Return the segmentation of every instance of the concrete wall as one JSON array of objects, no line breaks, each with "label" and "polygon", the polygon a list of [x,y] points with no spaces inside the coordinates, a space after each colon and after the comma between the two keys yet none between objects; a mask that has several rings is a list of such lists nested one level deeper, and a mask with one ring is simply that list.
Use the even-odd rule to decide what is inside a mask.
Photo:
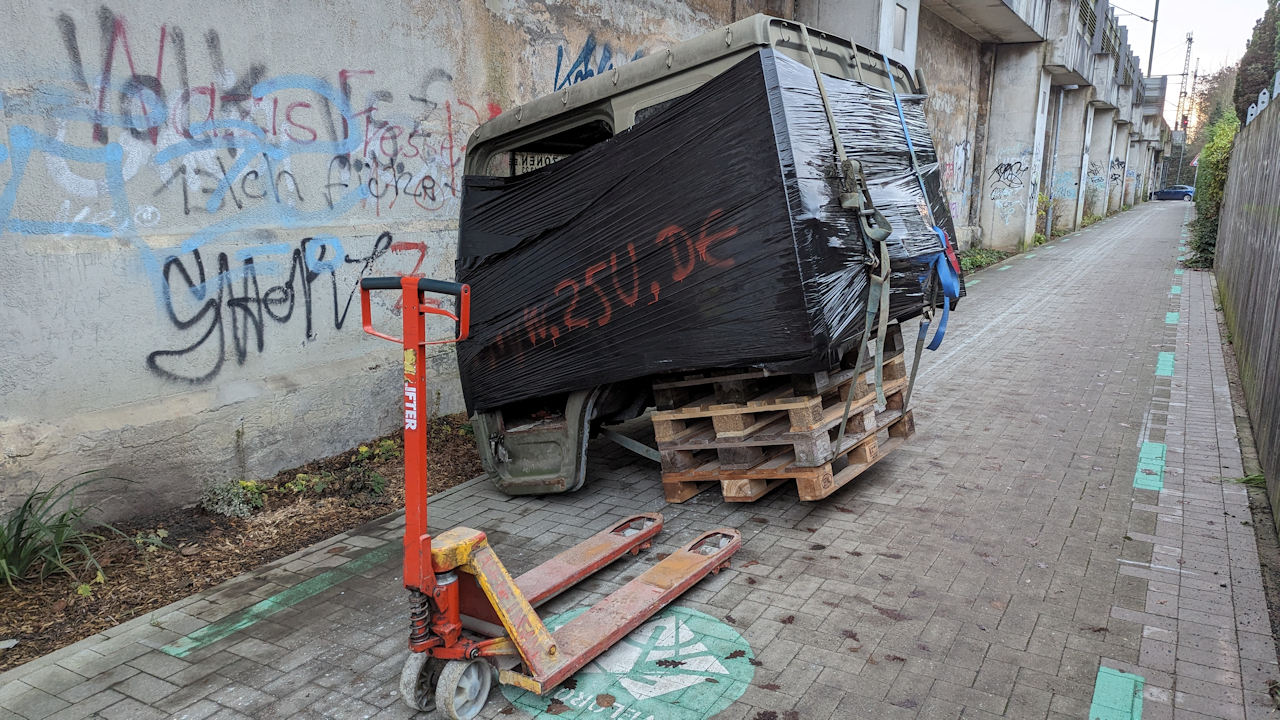
[{"label": "concrete wall", "polygon": [[[553,4],[520,0],[419,1],[387,6],[344,0],[273,3],[122,0],[98,7],[69,0],[17,1],[6,6],[0,33],[2,123],[0,221],[0,328],[0,497],[89,468],[140,481],[105,488],[111,512],[144,501],[152,508],[194,500],[204,479],[262,476],[345,448],[398,427],[397,349],[360,333],[358,277],[409,272],[452,277],[461,165],[467,137],[477,124],[511,106],[756,10],[749,2],[576,0]],[[435,410],[461,410],[454,363],[447,351],[433,358]],[[393,297],[376,303],[379,321],[398,328]]]},{"label": "concrete wall", "polygon": [[1129,131],[1130,125],[1117,125],[1108,170],[1108,196],[1107,213],[1116,212],[1122,207],[1129,152]]},{"label": "concrete wall", "polygon": [[1240,377],[1272,508],[1280,507],[1280,335],[1276,331],[1280,317],[1280,242],[1280,166],[1275,161],[1275,148],[1280,145],[1280,103],[1271,102],[1235,139],[1220,218],[1215,265],[1226,317],[1239,367]]},{"label": "concrete wall", "polygon": [[968,247],[980,238],[974,210],[980,179],[975,173],[976,137],[981,121],[987,117],[988,84],[980,81],[983,75],[981,44],[923,8],[920,12],[920,35],[928,39],[927,50],[918,53],[918,66],[924,77],[929,96],[925,106],[941,168],[943,184],[961,247]]},{"label": "concrete wall", "polygon": [[1073,90],[1063,90],[1062,110],[1054,171],[1050,180],[1054,207],[1054,229],[1073,229],[1078,226],[1077,213],[1083,174],[1088,167],[1084,155],[1088,146],[1088,133],[1091,129],[1091,112],[1088,107],[1090,88],[1080,88]]},{"label": "concrete wall", "polygon": [[983,244],[992,248],[1012,249],[1029,239],[1033,234],[1045,141],[1051,76],[1042,68],[1039,44],[1001,45],[997,50],[985,155],[983,159],[980,220],[983,230]]},{"label": "concrete wall", "polygon": [[1109,196],[1111,155],[1115,139],[1114,109],[1099,108],[1094,110],[1093,128],[1090,151],[1090,158],[1086,174],[1086,186],[1084,190],[1084,215],[1105,216],[1107,212],[1107,201]]},{"label": "concrete wall", "polygon": [[893,0],[861,0],[857,2],[848,2],[848,0],[794,0],[794,15],[797,20],[819,29],[850,39],[855,43],[871,49],[879,49],[880,25],[883,4],[891,4]]}]

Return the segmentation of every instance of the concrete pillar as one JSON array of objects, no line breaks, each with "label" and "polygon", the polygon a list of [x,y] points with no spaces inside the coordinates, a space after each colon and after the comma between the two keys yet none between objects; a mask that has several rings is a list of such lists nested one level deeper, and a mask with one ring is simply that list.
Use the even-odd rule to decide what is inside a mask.
[{"label": "concrete pillar", "polygon": [[1121,209],[1123,202],[1123,193],[1129,144],[1129,138],[1130,124],[1117,124],[1114,136],[1108,172],[1108,196],[1107,213],[1117,212]]},{"label": "concrete pillar", "polygon": [[1089,174],[1091,150],[1093,142],[1094,126],[1096,111],[1087,103],[1083,111],[1083,125],[1082,150],[1078,170],[1078,183],[1075,208],[1072,227],[1077,228],[1081,226],[1086,206],[1087,190],[1089,186]]},{"label": "concrete pillar", "polygon": [[980,221],[984,234],[983,244],[991,248],[1014,249],[1030,240],[1035,230],[1037,197],[1039,193],[1043,162],[1051,76],[1042,66],[1040,45],[1001,45],[996,50],[986,148],[982,161],[982,177]]},{"label": "concrete pillar", "polygon": [[[1071,230],[1078,227],[1082,181],[1087,165],[1088,136],[1092,123],[1092,112],[1088,107],[1090,88],[1079,88],[1063,92],[1061,120],[1058,130],[1057,151],[1049,186],[1054,206],[1054,227],[1059,230]],[[1053,89],[1052,94],[1057,94],[1059,90]]]},{"label": "concrete pillar", "polygon": [[1090,156],[1087,167],[1084,206],[1083,214],[1097,216],[1105,216],[1107,212],[1107,191],[1109,166],[1114,136],[1114,126],[1115,110],[1099,108],[1093,111],[1093,123],[1091,135]]},{"label": "concrete pillar", "polygon": [[1130,158],[1130,166],[1134,174],[1134,178],[1130,192],[1130,204],[1135,205],[1146,200],[1146,192],[1145,187],[1149,177],[1150,155],[1150,141],[1143,140],[1131,143]]},{"label": "concrete pillar", "polygon": [[[1135,203],[1134,198],[1136,184],[1140,175],[1141,165],[1139,158],[1138,147],[1131,139],[1124,145],[1125,155],[1124,173],[1122,180],[1122,207],[1131,206]],[[1131,138],[1135,135],[1134,125],[1128,126]]]}]

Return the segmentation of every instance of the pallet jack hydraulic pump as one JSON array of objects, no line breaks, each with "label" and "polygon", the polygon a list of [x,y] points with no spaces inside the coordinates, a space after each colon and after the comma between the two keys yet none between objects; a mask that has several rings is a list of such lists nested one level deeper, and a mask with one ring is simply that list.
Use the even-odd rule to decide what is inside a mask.
[{"label": "pallet jack hydraulic pump", "polygon": [[[730,556],[742,545],[738,531],[723,527],[702,534],[555,631],[549,631],[534,608],[623,556],[649,547],[664,523],[660,513],[643,513],[626,518],[514,579],[510,576],[482,531],[457,526],[432,539],[427,527],[427,441],[425,349],[428,345],[464,341],[469,333],[470,287],[456,283],[416,277],[363,278],[360,284],[363,328],[371,335],[403,344],[405,497],[404,584],[411,594],[409,656],[401,674],[400,689],[406,704],[417,710],[437,710],[447,720],[470,720],[484,707],[495,673],[498,681],[543,695],[551,691],[706,576],[728,566]],[[403,331],[400,338],[377,332],[372,325],[370,291],[401,290]],[[453,339],[426,341],[426,315],[441,315],[455,322]],[[455,310],[447,310],[427,294],[453,296]]]}]

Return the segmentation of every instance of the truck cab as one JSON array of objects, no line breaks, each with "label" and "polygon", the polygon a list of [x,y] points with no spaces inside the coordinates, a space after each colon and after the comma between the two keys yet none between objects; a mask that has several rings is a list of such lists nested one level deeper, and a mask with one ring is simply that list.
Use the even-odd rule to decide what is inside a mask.
[{"label": "truck cab", "polygon": [[[765,47],[809,66],[811,48],[821,73],[907,94],[921,93],[922,83],[903,66],[840,37],[809,29],[807,48],[800,23],[757,14],[505,111],[476,129],[469,141],[465,157],[465,174],[470,177],[508,178],[551,165],[630,129]],[[655,404],[651,378],[640,378],[529,399],[475,411],[472,422],[482,464],[497,488],[511,495],[567,492],[581,488],[585,481],[587,442],[605,425],[638,417]],[[658,453],[637,449],[656,460]]]}]

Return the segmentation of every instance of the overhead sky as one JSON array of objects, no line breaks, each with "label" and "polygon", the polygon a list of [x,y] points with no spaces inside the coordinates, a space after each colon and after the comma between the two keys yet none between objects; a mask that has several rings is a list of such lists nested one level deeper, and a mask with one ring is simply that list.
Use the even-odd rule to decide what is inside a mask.
[{"label": "overhead sky", "polygon": [[[1243,54],[1255,23],[1265,12],[1266,0],[1219,0],[1210,4],[1200,0],[1160,0],[1155,52],[1150,76],[1170,75],[1165,113],[1166,118],[1172,127],[1180,86],[1186,48],[1186,34],[1192,32],[1191,72],[1195,71],[1197,59],[1201,78],[1238,61]],[[1117,20],[1128,29],[1129,46],[1139,58],[1142,72],[1146,77],[1151,37],[1151,23],[1135,17],[1152,18],[1156,0],[1112,0]]]}]

